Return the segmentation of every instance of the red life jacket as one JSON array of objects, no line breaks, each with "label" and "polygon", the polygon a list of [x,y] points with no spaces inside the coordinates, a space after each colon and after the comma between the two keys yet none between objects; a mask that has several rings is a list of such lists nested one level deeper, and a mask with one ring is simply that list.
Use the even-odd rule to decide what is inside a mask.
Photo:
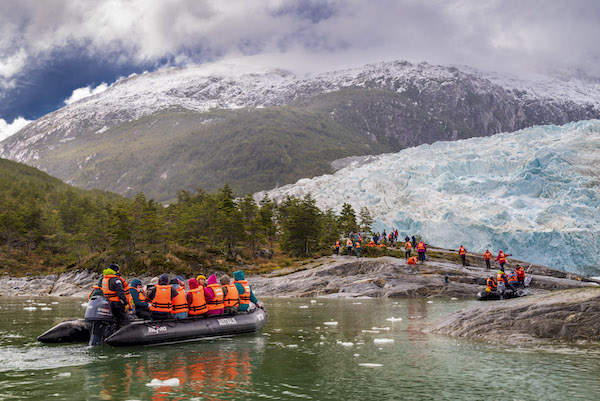
[{"label": "red life jacket", "polygon": [[521,267],[516,269],[517,277],[517,278],[521,281],[525,279],[525,272],[523,268]]},{"label": "red life jacket", "polygon": [[203,287],[199,287],[189,291],[190,294],[192,294],[192,302],[189,306],[189,316],[193,316],[205,314],[208,310],[208,308],[205,300],[204,291]]},{"label": "red life jacket", "polygon": [[227,288],[227,293],[224,298],[224,307],[238,307],[240,304],[239,294],[237,289],[235,285],[233,284],[228,284],[230,285],[225,285],[222,287]]},{"label": "red life jacket", "polygon": [[150,310],[158,312],[165,312],[172,313],[172,302],[171,293],[172,285],[155,285],[156,290],[154,298],[151,301]]},{"label": "red life jacket", "polygon": [[251,296],[251,290],[249,285],[248,284],[247,280],[235,280],[233,284],[238,283],[242,285],[244,289],[244,293],[239,294],[239,290],[238,292],[240,300],[240,305],[249,305]]},{"label": "red life jacket", "polygon": [[176,289],[177,293],[176,297],[172,301],[172,314],[183,312],[188,312],[188,305],[186,297],[185,288],[181,285]]},{"label": "red life jacket", "polygon": [[466,252],[465,248],[461,246],[459,250],[459,255],[463,255],[467,253]]},{"label": "red life jacket", "polygon": [[485,260],[490,260],[492,255],[488,250],[485,254],[484,252],[484,256]]},{"label": "red life jacket", "polygon": [[116,275],[104,275],[102,282],[102,288],[104,295],[109,301],[114,302],[119,302],[121,301],[119,297],[117,295],[116,291],[110,290],[109,287],[109,280],[112,278],[119,277]]}]

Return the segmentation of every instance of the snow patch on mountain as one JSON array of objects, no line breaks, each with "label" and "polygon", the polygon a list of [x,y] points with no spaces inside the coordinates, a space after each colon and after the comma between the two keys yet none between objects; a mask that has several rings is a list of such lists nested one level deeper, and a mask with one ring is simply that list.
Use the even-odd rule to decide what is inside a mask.
[{"label": "snow patch on mountain", "polygon": [[[538,126],[515,132],[451,142],[439,142],[380,156],[375,161],[365,165],[357,160],[334,174],[307,179],[265,193],[278,201],[289,195],[301,197],[311,193],[321,209],[341,210],[343,202],[351,204],[357,212],[365,205],[376,218],[374,230],[398,228],[402,238],[406,235],[421,234],[429,244],[456,250],[462,243],[468,251],[481,253],[488,249],[493,252],[503,250],[517,258],[575,272],[600,274],[600,120],[590,120],[558,126]],[[262,199],[265,192],[256,194],[256,199]]]}]

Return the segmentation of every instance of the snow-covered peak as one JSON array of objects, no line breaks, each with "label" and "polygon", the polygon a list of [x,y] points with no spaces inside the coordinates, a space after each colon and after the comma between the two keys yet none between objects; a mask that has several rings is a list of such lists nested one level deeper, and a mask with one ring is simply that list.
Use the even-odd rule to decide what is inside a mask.
[{"label": "snow-covered peak", "polygon": [[[375,230],[397,228],[402,236],[420,234],[431,244],[456,250],[462,243],[469,251],[481,253],[487,249],[496,253],[501,249],[521,259],[572,271],[600,273],[600,132],[600,120],[592,120],[559,126],[539,126],[515,132],[451,142],[439,142],[380,156],[374,161],[364,165],[357,161],[331,175],[307,179],[267,192],[271,198],[280,199],[288,195],[301,196],[311,193],[322,209],[340,210],[343,203],[350,203],[357,211],[365,205],[376,218]],[[265,193],[258,193],[255,198],[262,199]]]}]

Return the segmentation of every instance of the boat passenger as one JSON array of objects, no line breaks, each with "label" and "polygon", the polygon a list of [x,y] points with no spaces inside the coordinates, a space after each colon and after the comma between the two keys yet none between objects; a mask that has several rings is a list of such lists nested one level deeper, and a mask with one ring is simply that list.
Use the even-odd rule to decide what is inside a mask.
[{"label": "boat passenger", "polygon": [[119,268],[119,264],[111,263],[103,272],[103,277],[101,280],[101,285],[104,297],[106,297],[110,303],[111,310],[116,320],[118,325],[126,324],[128,321],[126,314],[126,312],[129,307],[129,303],[126,295],[123,281],[118,274]]},{"label": "boat passenger", "polygon": [[151,303],[150,308],[152,319],[162,319],[171,317],[172,307],[172,301],[177,295],[177,291],[169,284],[169,280],[167,274],[162,274],[158,280],[158,284],[148,291],[147,298]]},{"label": "boat passenger", "polygon": [[217,282],[216,274],[212,274],[207,281],[207,286],[204,288],[205,298],[208,305],[208,315],[218,315],[224,313],[224,307],[223,298],[224,294],[220,286]]},{"label": "boat passenger", "polygon": [[245,278],[244,272],[240,270],[233,273],[234,277],[234,284],[238,291],[240,299],[240,304],[238,309],[240,312],[248,310],[250,302],[255,303],[258,307],[263,308],[262,302],[258,301],[253,292],[250,286]]},{"label": "boat passenger", "polygon": [[495,277],[494,276],[490,276],[487,280],[487,287],[485,291],[488,293],[493,292],[495,292],[497,288],[497,282]]},{"label": "boat passenger", "polygon": [[514,291],[518,290],[517,289],[517,273],[516,275],[515,271],[511,271],[507,276],[508,280],[507,281],[507,286],[513,290]]},{"label": "boat passenger", "polygon": [[137,317],[144,319],[150,319],[151,313],[149,307],[149,303],[145,301],[147,300],[143,291],[142,282],[138,279],[134,279],[131,283],[129,291],[131,295],[134,305],[134,312]]},{"label": "boat passenger", "polygon": [[188,281],[189,290],[186,296],[189,311],[188,316],[201,316],[206,315],[208,309],[204,294],[204,288],[198,284],[197,278],[193,278]]},{"label": "boat passenger", "polygon": [[231,284],[231,278],[227,275],[223,275],[220,279],[220,283],[224,294],[224,314],[237,314],[240,302],[239,294],[237,288],[234,284]]},{"label": "boat passenger", "polygon": [[200,287],[204,288],[206,285],[206,277],[203,275],[201,274],[196,277],[196,281],[197,280],[199,287]]},{"label": "boat passenger", "polygon": [[499,271],[497,273],[497,283],[502,282],[506,283],[504,284],[506,285],[508,281],[508,279],[503,269],[503,267],[501,267]]},{"label": "boat passenger", "polygon": [[170,283],[172,287],[177,293],[176,297],[172,301],[172,314],[174,318],[180,319],[184,319],[188,317],[188,305],[185,290],[185,284],[181,276],[177,276],[171,280]]},{"label": "boat passenger", "polygon": [[158,284],[158,277],[153,277],[150,282],[146,287],[145,294],[147,296],[149,290],[154,287]]},{"label": "boat passenger", "polygon": [[104,295],[103,291],[102,290],[101,283],[98,284],[100,285],[97,284],[93,286],[93,288],[88,297],[88,301],[92,301],[91,300]]}]

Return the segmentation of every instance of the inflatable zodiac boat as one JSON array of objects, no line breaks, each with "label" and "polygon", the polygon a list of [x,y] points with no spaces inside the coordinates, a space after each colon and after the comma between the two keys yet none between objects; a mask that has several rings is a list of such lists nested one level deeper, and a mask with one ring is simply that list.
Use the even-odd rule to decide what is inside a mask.
[{"label": "inflatable zodiac boat", "polygon": [[249,312],[243,312],[233,315],[224,315],[183,319],[143,320],[136,319],[123,326],[118,327],[112,314],[108,300],[102,296],[92,300],[87,307],[84,319],[71,320],[60,323],[38,337],[39,341],[43,343],[69,343],[86,342],[90,345],[98,345],[105,343],[115,347],[131,346],[188,341],[196,339],[227,336],[254,332],[258,331],[266,324],[267,318],[266,312],[262,309],[257,308]]}]

